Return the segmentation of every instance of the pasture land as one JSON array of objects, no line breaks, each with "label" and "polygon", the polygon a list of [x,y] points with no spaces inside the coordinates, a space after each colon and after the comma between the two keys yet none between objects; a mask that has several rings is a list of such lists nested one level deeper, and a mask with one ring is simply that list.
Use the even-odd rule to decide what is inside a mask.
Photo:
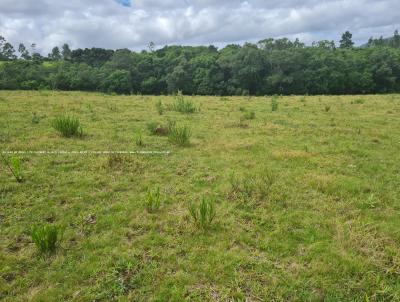
[{"label": "pasture land", "polygon": [[[167,154],[4,154],[8,163],[19,160],[22,181],[18,182],[2,159],[0,174],[0,300],[9,301],[400,301],[400,95],[334,96],[256,97],[194,97],[153,96],[122,96],[75,92],[0,91],[0,150],[9,151],[170,151]],[[57,226],[63,233],[55,252],[41,255],[32,240],[31,229],[48,225]],[[66,116],[78,118],[77,136],[64,137],[53,127],[55,119]]]}]

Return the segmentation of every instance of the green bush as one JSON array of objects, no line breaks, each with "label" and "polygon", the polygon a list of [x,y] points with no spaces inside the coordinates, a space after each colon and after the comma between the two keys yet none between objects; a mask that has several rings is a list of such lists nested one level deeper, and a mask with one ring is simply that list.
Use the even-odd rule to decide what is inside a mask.
[{"label": "green bush", "polygon": [[159,187],[157,187],[153,190],[151,190],[149,189],[146,196],[145,204],[146,208],[149,213],[153,213],[159,210],[159,209],[161,205],[160,195],[160,191]]},{"label": "green bush", "polygon": [[69,116],[60,116],[56,118],[55,118],[52,123],[53,128],[57,130],[62,136],[67,137],[82,137],[83,135],[83,130],[80,123],[79,119],[75,117]]},{"label": "green bush", "polygon": [[188,210],[190,215],[192,218],[195,225],[200,228],[204,230],[209,228],[213,221],[216,215],[216,213],[213,201],[205,199],[203,196],[199,205],[189,204]]},{"label": "green bush", "polygon": [[168,128],[168,135],[170,142],[180,146],[186,146],[190,144],[191,131],[190,131],[189,127],[185,126],[179,126],[174,122],[170,122]]},{"label": "green bush", "polygon": [[32,240],[35,244],[40,254],[45,255],[54,254],[59,244],[62,239],[63,233],[63,229],[57,226],[51,225],[45,225],[41,226],[34,227],[31,231],[31,236]]}]

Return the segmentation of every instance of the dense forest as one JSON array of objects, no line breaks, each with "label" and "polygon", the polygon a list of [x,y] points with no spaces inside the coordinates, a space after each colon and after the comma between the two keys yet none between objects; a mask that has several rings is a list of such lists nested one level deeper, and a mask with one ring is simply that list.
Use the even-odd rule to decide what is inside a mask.
[{"label": "dense forest", "polygon": [[28,48],[20,43],[17,50],[0,35],[0,89],[43,89],[101,91],[111,93],[132,94],[170,94],[181,90],[184,94],[211,95],[332,94],[355,94],[400,92],[400,35],[396,30],[392,38],[371,39],[363,46],[355,47],[350,32],[344,32],[338,46],[332,41],[320,41],[308,46],[298,40],[292,41],[288,39],[264,39],[255,44],[229,45],[221,49],[211,46],[168,46],[158,49],[151,42],[146,51],[134,52],[128,49],[110,50],[100,48],[72,49],[66,43],[60,48],[55,46],[47,57],[37,52],[35,43]]}]

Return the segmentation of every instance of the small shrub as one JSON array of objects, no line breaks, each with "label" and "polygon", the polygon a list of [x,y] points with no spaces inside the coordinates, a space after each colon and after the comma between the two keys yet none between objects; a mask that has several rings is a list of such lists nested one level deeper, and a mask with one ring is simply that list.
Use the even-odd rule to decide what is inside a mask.
[{"label": "small shrub", "polygon": [[161,204],[160,195],[160,191],[159,187],[156,187],[153,191],[149,189],[146,196],[145,204],[146,208],[149,213],[153,213],[159,210]]},{"label": "small shrub", "polygon": [[190,144],[191,131],[190,130],[187,126],[179,126],[174,122],[170,122],[168,128],[168,136],[170,141],[175,144],[181,146],[186,146]]},{"label": "small shrub", "polygon": [[245,112],[243,116],[243,119],[247,120],[251,120],[255,119],[256,114],[255,113],[254,111],[247,111],[249,112]]},{"label": "small shrub", "polygon": [[135,144],[140,147],[144,145],[142,133],[142,130],[140,129],[138,129],[135,134]]},{"label": "small shrub", "polygon": [[324,110],[326,111],[324,112],[329,112],[331,108],[329,105],[325,105]]},{"label": "small shrub", "polygon": [[60,132],[62,136],[67,137],[71,137],[75,136],[78,137],[82,137],[83,135],[83,130],[80,123],[79,119],[75,117],[69,116],[58,116],[52,123],[53,128]]},{"label": "small shrub", "polygon": [[216,213],[213,201],[205,199],[203,196],[199,205],[189,204],[188,210],[190,215],[192,218],[195,225],[204,230],[209,228],[213,221],[216,215]]},{"label": "small shrub", "polygon": [[34,227],[31,231],[31,236],[32,240],[35,244],[38,249],[39,253],[43,255],[47,255],[55,253],[58,246],[61,240],[62,240],[63,230],[62,228],[52,225],[45,225],[43,226]]},{"label": "small shrub", "polygon": [[277,111],[278,109],[278,98],[277,96],[273,96],[271,100],[271,110],[273,111]]},{"label": "small shrub", "polygon": [[176,97],[176,100],[172,107],[173,110],[183,113],[194,113],[198,111],[198,109],[191,100],[185,100],[182,93],[179,91]]},{"label": "small shrub", "polygon": [[160,99],[156,104],[155,107],[156,105],[156,109],[159,115],[162,115],[164,112],[164,108],[162,103]]}]

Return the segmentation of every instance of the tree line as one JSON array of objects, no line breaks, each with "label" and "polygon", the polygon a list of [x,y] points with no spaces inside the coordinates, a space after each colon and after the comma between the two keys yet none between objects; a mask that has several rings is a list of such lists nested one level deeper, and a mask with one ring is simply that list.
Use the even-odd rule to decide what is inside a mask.
[{"label": "tree line", "polygon": [[364,46],[354,47],[351,32],[345,32],[338,46],[332,41],[320,41],[308,46],[298,40],[292,41],[286,38],[278,39],[265,39],[258,42],[241,45],[230,44],[220,50],[213,46],[166,46],[156,50],[153,43],[149,44],[148,50],[134,52],[128,49],[111,50],[100,48],[71,49],[67,43],[60,48],[55,46],[47,56],[40,55],[34,43],[28,49],[22,42],[16,51],[13,45],[0,36],[0,89],[26,90],[46,89],[94,91],[124,94],[170,94],[181,90],[184,94],[209,95],[336,94],[355,94],[400,92],[400,36],[397,29],[392,38],[371,38]]}]

